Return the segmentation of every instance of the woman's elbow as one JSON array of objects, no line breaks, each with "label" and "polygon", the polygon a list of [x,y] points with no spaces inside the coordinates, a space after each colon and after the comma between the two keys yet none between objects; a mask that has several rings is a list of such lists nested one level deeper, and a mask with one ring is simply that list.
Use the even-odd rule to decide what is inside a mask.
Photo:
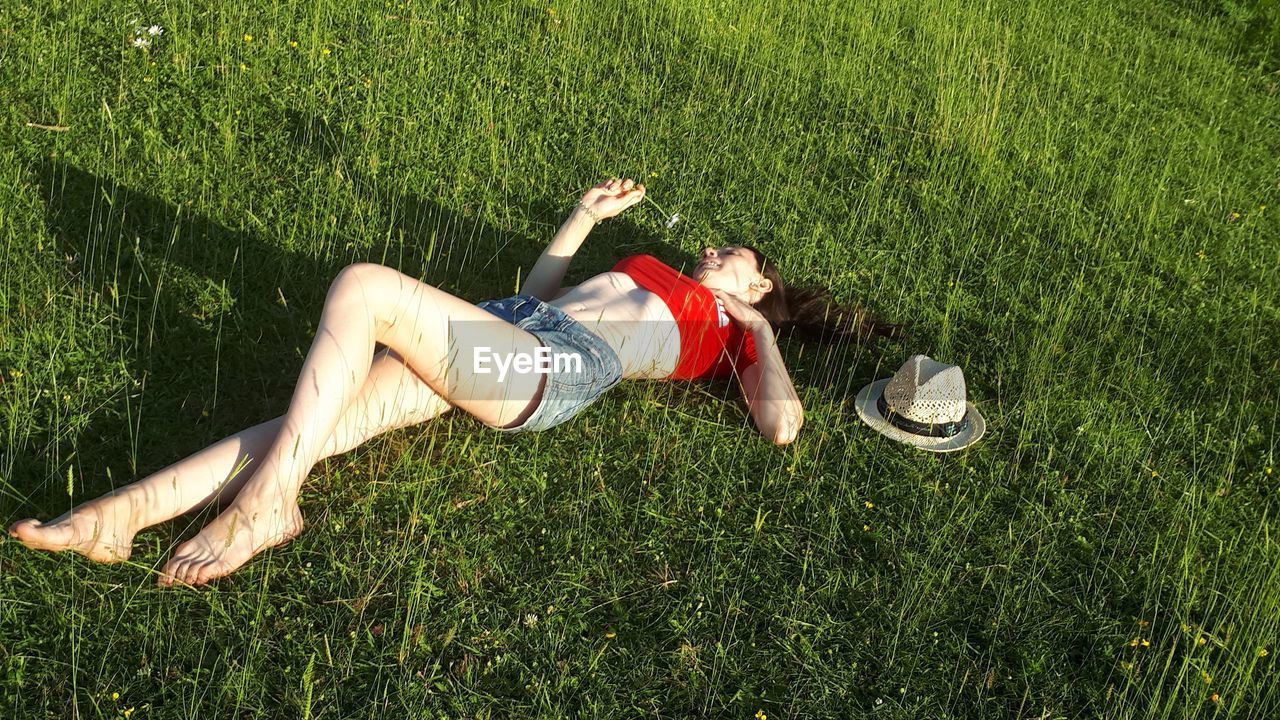
[{"label": "woman's elbow", "polygon": [[793,414],[789,414],[778,421],[767,435],[777,446],[784,446],[795,441],[803,424],[804,419],[802,411],[797,411]]}]

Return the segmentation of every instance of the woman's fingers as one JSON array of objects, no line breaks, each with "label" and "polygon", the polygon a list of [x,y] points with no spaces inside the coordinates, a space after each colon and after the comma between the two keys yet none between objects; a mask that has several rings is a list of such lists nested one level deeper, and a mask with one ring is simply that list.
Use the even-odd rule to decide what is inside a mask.
[{"label": "woman's fingers", "polygon": [[[597,206],[599,210],[609,212],[611,216],[622,209],[635,205],[642,200],[646,190],[645,186],[630,178],[615,178],[602,181],[593,188],[605,191],[602,195],[597,196],[592,202],[601,201],[601,205]],[[617,208],[616,212],[613,208]]]},{"label": "woman's fingers", "polygon": [[721,299],[724,304],[726,309],[731,315],[735,315],[735,312],[740,310],[745,304],[732,295],[720,289],[715,289],[713,292],[715,296]]},{"label": "woman's fingers", "polygon": [[607,190],[619,194],[627,193],[637,188],[643,191],[644,187],[643,184],[638,184],[633,178],[615,178],[617,177],[602,181],[593,187]]}]

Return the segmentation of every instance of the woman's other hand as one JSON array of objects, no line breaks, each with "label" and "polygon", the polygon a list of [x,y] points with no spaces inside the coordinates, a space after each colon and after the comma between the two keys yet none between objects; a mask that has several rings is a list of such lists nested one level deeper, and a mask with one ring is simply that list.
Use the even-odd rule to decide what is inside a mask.
[{"label": "woman's other hand", "polygon": [[594,219],[601,220],[617,216],[624,210],[640,202],[645,193],[645,186],[629,178],[623,179],[614,178],[595,185],[586,192],[579,203],[594,215]]},{"label": "woman's other hand", "polygon": [[733,295],[719,289],[713,289],[713,294],[723,303],[726,314],[746,333],[751,333],[770,327],[768,322],[756,308]]}]

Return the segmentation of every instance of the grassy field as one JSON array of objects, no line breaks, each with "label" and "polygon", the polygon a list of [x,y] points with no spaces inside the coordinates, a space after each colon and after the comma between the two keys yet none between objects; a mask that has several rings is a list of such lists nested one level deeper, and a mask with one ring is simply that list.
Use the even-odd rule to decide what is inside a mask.
[{"label": "grassy field", "polygon": [[[139,534],[131,562],[107,566],[0,542],[0,714],[16,718],[483,717],[1274,718],[1280,711],[1280,444],[1280,5],[1273,1],[835,3],[718,0],[302,3],[13,0],[0,9],[0,522],[53,515],[284,411],[331,278],[350,261],[380,261],[472,300],[510,295],[582,190],[609,174],[642,177],[663,212],[646,203],[593,232],[569,273],[578,281],[637,251],[684,264],[702,244],[751,242],[778,258],[785,274],[914,325],[913,338],[868,348],[783,343],[808,419],[797,443],[780,449],[757,436],[730,384],[626,383],[569,424],[541,434],[501,436],[460,413],[388,435],[319,465],[303,491],[307,532],[207,590],[156,589],[155,570],[208,516],[185,518]],[[857,420],[854,393],[916,352],[962,365],[989,436],[961,456],[931,456],[887,441]],[[138,28],[163,26],[146,49],[132,46]]]}]

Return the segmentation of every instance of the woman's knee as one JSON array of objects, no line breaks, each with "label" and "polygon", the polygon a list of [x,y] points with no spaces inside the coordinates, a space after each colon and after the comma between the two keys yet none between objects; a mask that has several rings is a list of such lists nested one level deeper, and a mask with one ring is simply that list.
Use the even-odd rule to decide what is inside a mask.
[{"label": "woman's knee", "polygon": [[393,268],[375,263],[360,262],[345,266],[335,277],[329,289],[325,304],[355,303],[372,308],[375,312],[384,315],[395,315],[399,311],[406,291],[423,292],[433,295],[438,291],[433,287],[408,276]]},{"label": "woman's knee", "polygon": [[403,287],[407,279],[416,284],[420,282],[410,278],[394,268],[374,263],[358,262],[345,267],[337,273],[329,288],[329,296],[353,294],[366,295],[373,291],[385,291],[392,288],[399,289]]}]

